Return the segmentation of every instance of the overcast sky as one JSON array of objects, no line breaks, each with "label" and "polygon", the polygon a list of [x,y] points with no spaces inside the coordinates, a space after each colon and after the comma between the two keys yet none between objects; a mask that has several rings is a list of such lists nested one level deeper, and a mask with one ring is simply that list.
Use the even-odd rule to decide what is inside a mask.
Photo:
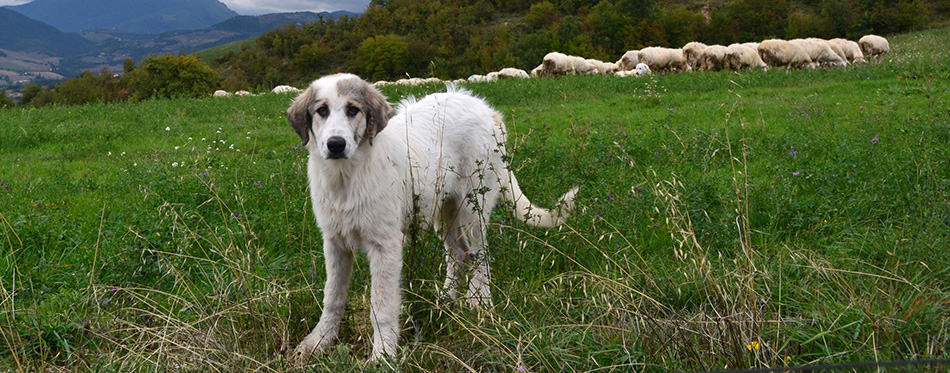
[{"label": "overcast sky", "polygon": [[[313,0],[284,0],[280,1],[268,0],[220,0],[237,13],[244,15],[256,15],[270,13],[304,11],[311,11],[316,12],[344,10],[354,12],[363,12],[368,4],[370,0],[333,0],[329,1]],[[17,5],[27,3],[33,0],[0,0],[0,6],[7,5]]]}]

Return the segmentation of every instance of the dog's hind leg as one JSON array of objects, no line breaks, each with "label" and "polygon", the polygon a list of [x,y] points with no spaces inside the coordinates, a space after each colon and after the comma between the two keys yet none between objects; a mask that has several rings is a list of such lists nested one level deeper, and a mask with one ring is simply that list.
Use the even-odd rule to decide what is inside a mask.
[{"label": "dog's hind leg", "polygon": [[465,240],[462,230],[459,224],[459,210],[458,201],[454,199],[448,199],[443,207],[442,214],[444,231],[443,238],[445,249],[446,278],[443,287],[443,291],[450,301],[457,298],[458,278],[458,272],[462,267],[469,251],[469,247]]},{"label": "dog's hind leg", "polygon": [[467,241],[472,251],[468,254],[475,260],[475,266],[469,282],[469,287],[466,298],[473,308],[489,311],[493,306],[490,287],[491,283],[489,260],[487,253],[486,240],[487,232],[486,228],[487,224],[487,217],[480,218],[476,215],[463,231]]}]

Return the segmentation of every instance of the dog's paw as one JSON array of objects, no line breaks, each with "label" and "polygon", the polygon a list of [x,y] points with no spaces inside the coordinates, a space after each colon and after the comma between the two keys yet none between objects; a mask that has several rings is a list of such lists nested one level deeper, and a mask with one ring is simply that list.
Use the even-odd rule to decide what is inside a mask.
[{"label": "dog's paw", "polygon": [[301,341],[292,353],[290,359],[294,364],[299,366],[304,364],[309,357],[314,354],[318,355],[322,353],[326,346],[330,344],[327,339],[312,338],[309,336],[302,341]]}]

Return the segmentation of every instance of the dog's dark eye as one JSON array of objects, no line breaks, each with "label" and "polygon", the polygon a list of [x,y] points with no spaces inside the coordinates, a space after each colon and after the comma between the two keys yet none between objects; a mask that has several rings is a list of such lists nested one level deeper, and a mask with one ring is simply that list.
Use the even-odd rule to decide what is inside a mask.
[{"label": "dog's dark eye", "polygon": [[354,106],[350,106],[347,110],[347,115],[352,117],[360,113],[360,109]]},{"label": "dog's dark eye", "polygon": [[322,117],[327,117],[329,113],[329,111],[327,107],[325,106],[321,106],[316,110],[317,114],[321,116]]}]

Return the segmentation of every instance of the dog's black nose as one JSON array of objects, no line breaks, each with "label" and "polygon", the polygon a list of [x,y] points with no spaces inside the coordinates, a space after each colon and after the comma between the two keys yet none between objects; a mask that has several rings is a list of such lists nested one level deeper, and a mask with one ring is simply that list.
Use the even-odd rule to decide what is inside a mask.
[{"label": "dog's black nose", "polygon": [[346,141],[343,137],[335,136],[328,139],[327,144],[327,149],[329,153],[329,159],[335,159],[344,158],[344,153],[346,146]]}]

